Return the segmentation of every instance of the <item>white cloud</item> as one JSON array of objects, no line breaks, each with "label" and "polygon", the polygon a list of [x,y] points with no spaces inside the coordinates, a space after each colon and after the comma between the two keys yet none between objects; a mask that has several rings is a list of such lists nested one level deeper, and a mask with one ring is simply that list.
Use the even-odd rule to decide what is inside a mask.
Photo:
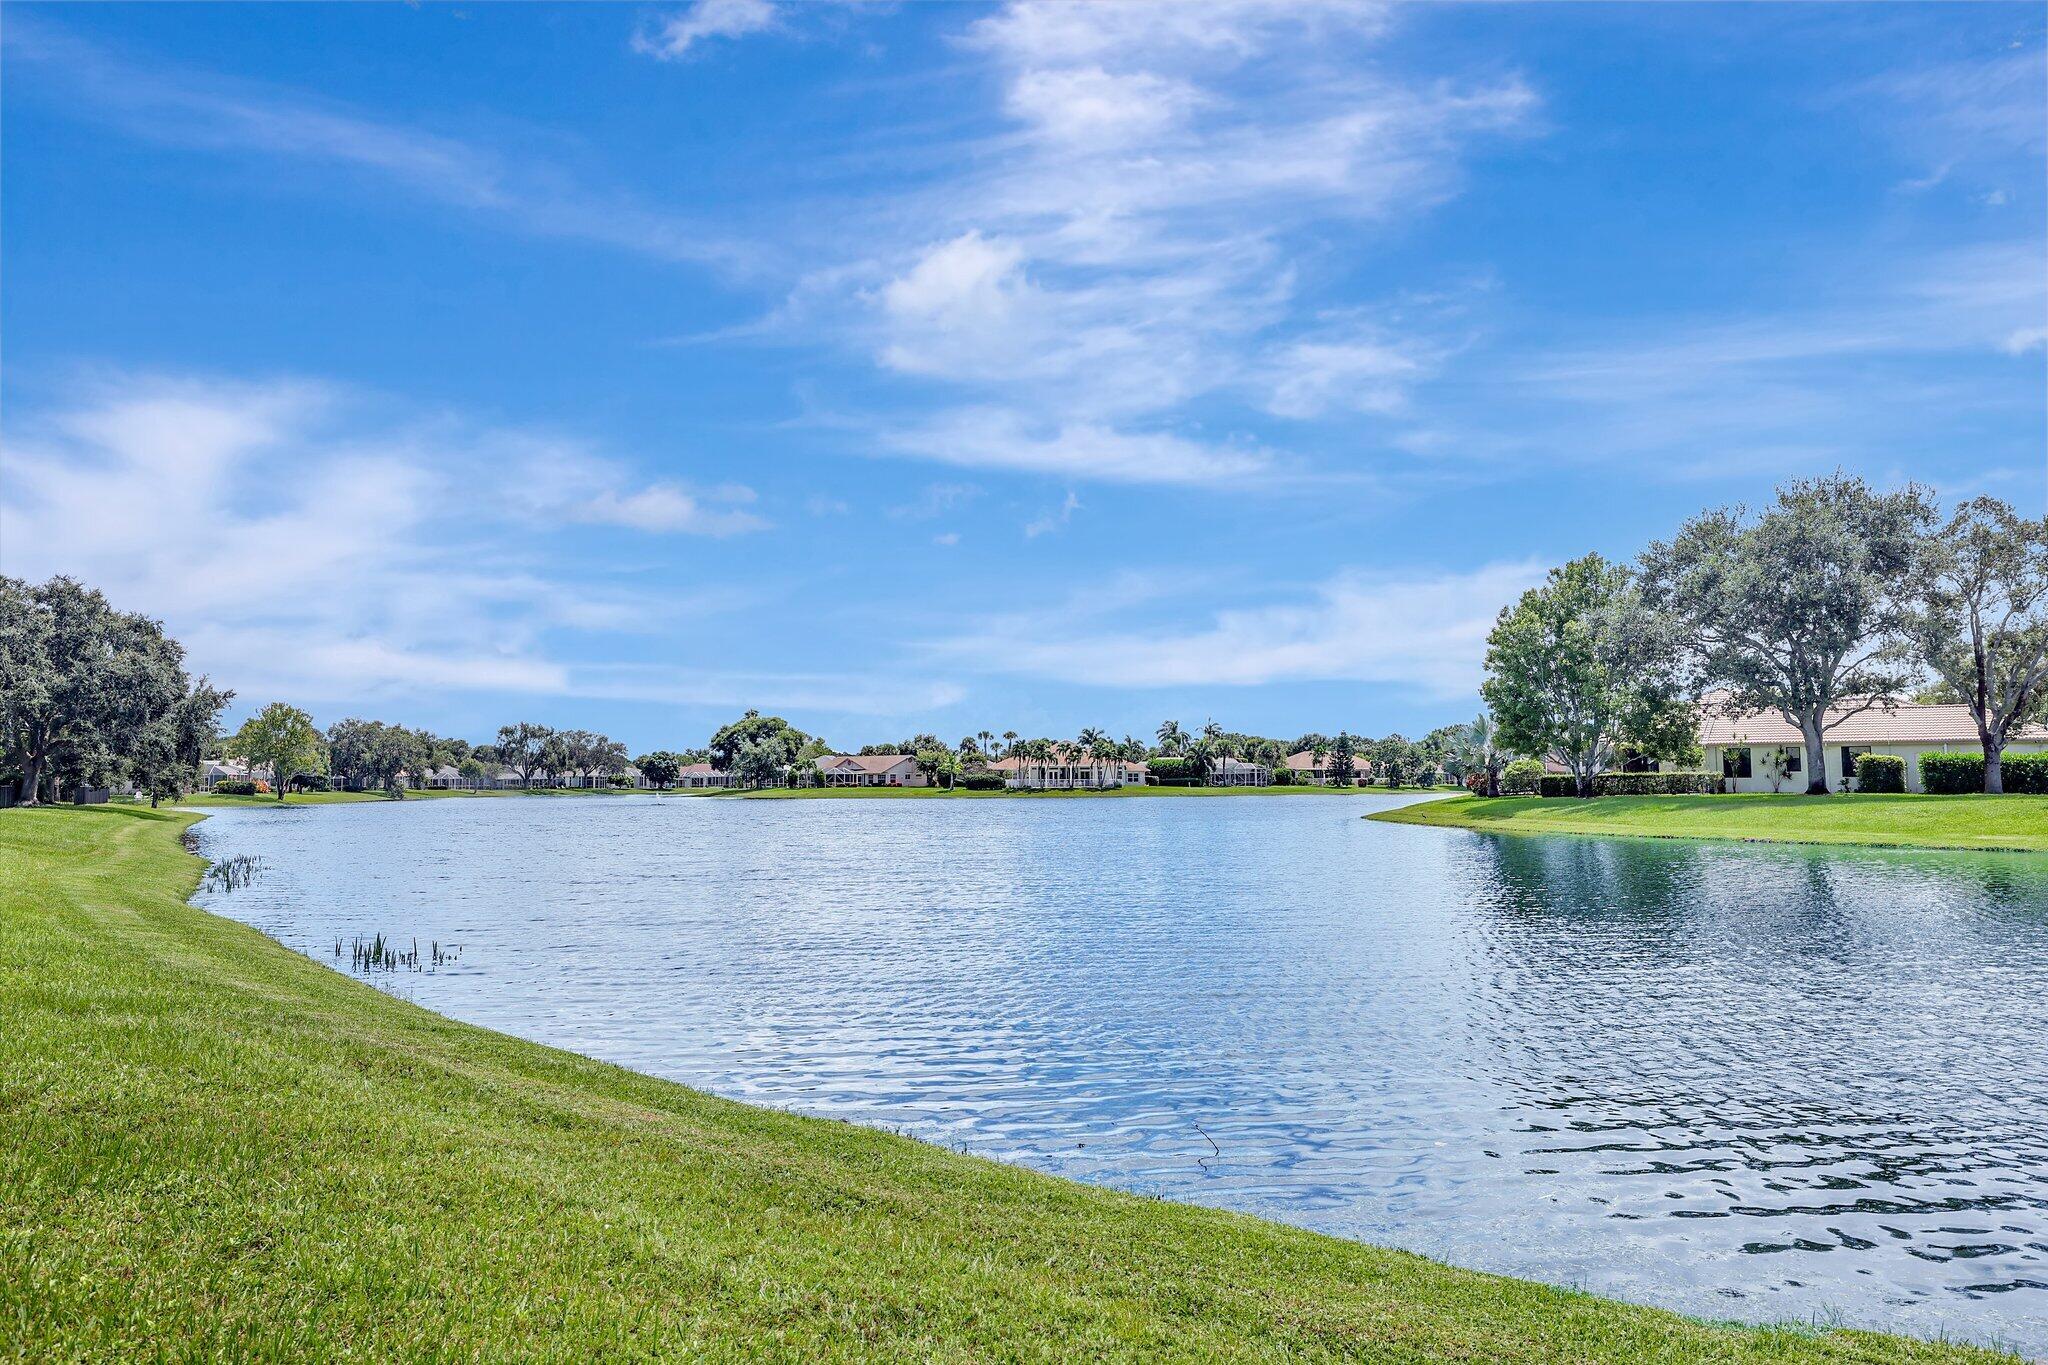
[{"label": "white cloud", "polygon": [[1347,341],[1305,340],[1285,345],[1269,360],[1267,410],[1281,417],[1313,418],[1334,410],[1384,414],[1400,412],[1406,405],[1409,386],[1429,370],[1423,358],[1391,342],[1368,339]]},{"label": "white cloud", "polygon": [[585,186],[559,165],[530,154],[509,154],[420,130],[331,102],[162,63],[135,64],[42,21],[15,16],[7,34],[8,57],[33,64],[88,112],[143,140],[202,152],[246,152],[370,174],[409,194],[497,218],[526,233],[588,241],[663,260],[750,269],[759,254],[755,248],[708,232],[703,226],[621,194]]},{"label": "white cloud", "polygon": [[1204,685],[1254,686],[1287,681],[1348,681],[1407,685],[1439,698],[1470,694],[1480,682],[1486,638],[1500,609],[1543,578],[1543,568],[1532,561],[1437,573],[1341,573],[1317,584],[1289,602],[1220,609],[1203,623],[1178,631],[1147,630],[1123,623],[1121,609],[1129,600],[1066,602],[1059,609],[991,618],[967,633],[927,644],[934,657],[965,667],[1107,687],[1164,688]]},{"label": "white cloud", "polygon": [[632,43],[636,50],[663,60],[678,60],[687,56],[694,45],[707,38],[732,38],[773,28],[778,24],[777,10],[771,0],[696,0],[692,4],[664,18],[651,29],[636,34]]},{"label": "white cloud", "polygon": [[1527,129],[1538,100],[1513,74],[1466,82],[1402,78],[1371,66],[1367,49],[1389,18],[1378,4],[1301,5],[1242,0],[1203,4],[1043,4],[1022,0],[972,23],[962,45],[989,62],[1012,131],[959,146],[961,172],[900,195],[868,219],[869,240],[818,268],[794,291],[781,320],[790,331],[837,333],[894,373],[962,389],[969,422],[945,414],[886,441],[895,452],[986,467],[1149,482],[1248,482],[1274,465],[1262,452],[1219,447],[1168,434],[1204,394],[1246,394],[1286,415],[1393,412],[1443,344],[1383,325],[1370,334],[1335,335],[1296,298],[1297,281],[1326,224],[1343,223],[1349,250],[1370,249],[1365,222],[1405,223],[1458,190],[1460,161],[1478,139]]},{"label": "white cloud", "polygon": [[1068,147],[1108,148],[1156,138],[1183,122],[1204,100],[1200,91],[1189,83],[1144,71],[1115,75],[1098,67],[1026,70],[1013,82],[1007,96],[1007,108],[1019,120],[1033,127],[1039,136]]},{"label": "white cloud", "polygon": [[887,451],[960,466],[1083,478],[1115,483],[1207,485],[1241,483],[1273,468],[1272,457],[1260,449],[1210,445],[1164,431],[1132,432],[1084,422],[1042,427],[1003,409],[972,409],[950,412],[921,427],[895,430],[882,437]]},{"label": "white cloud", "polygon": [[1075,512],[1080,509],[1081,504],[1077,494],[1070,490],[1065,496],[1058,509],[1027,523],[1023,529],[1024,536],[1028,540],[1060,530],[1070,522]]},{"label": "white cloud", "polygon": [[[310,382],[235,383],[127,375],[90,387],[66,408],[9,412],[7,439],[0,447],[0,571],[33,579],[68,572],[94,584],[123,606],[164,618],[188,647],[192,666],[244,691],[321,701],[452,690],[556,693],[575,689],[579,674],[547,652],[556,635],[659,631],[691,615],[734,607],[729,594],[659,596],[560,573],[534,526],[593,520],[718,535],[738,528],[747,489],[717,487],[712,507],[666,482],[634,487],[612,465],[555,438],[393,418],[365,396]],[[537,502],[494,497],[486,490],[524,486],[521,469],[555,469]]]}]

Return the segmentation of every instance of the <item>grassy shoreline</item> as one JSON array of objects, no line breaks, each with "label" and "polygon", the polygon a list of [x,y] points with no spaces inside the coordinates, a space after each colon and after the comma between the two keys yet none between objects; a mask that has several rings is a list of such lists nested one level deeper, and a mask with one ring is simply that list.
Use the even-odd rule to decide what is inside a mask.
[{"label": "grassy shoreline", "polygon": [[185,902],[201,869],[178,839],[196,813],[105,807],[0,811],[0,1321],[18,1358],[357,1356],[367,1358],[1240,1359],[1438,1361],[2010,1361],[1998,1353],[1859,1332],[1721,1327],[1214,1211],[1090,1188],[850,1125],[761,1110],[446,1019],[377,991]]},{"label": "grassy shoreline", "polygon": [[1378,821],[1517,834],[1559,834],[2015,852],[2048,851],[2048,799],[2030,796],[1834,794],[1829,796],[1735,795],[1609,797],[1587,799],[1516,797],[1488,799],[1466,796],[1415,804],[1366,816]]}]

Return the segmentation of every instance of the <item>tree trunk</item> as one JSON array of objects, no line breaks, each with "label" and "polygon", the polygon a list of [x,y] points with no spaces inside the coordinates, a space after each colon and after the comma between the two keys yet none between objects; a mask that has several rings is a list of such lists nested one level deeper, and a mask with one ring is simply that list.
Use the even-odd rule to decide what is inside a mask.
[{"label": "tree trunk", "polygon": [[1982,739],[1984,756],[1984,794],[2003,794],[2002,777],[2002,758],[2003,742],[1995,740],[1986,733]]},{"label": "tree trunk", "polygon": [[1827,784],[1823,738],[1817,719],[1802,719],[1802,732],[1804,737],[1808,775],[1806,794],[1810,796],[1830,794]]},{"label": "tree trunk", "polygon": [[20,805],[33,806],[40,804],[40,792],[43,767],[43,759],[38,755],[25,760],[20,789]]}]

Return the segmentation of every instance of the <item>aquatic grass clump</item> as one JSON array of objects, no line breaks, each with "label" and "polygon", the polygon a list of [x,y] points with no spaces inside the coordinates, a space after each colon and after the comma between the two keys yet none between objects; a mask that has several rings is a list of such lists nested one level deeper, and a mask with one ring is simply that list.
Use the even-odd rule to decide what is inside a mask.
[{"label": "aquatic grass clump", "polygon": [[203,887],[208,892],[230,892],[250,885],[264,866],[260,859],[252,855],[239,854],[210,864],[205,875]]},{"label": "aquatic grass clump", "polygon": [[444,945],[431,940],[427,954],[423,957],[415,937],[409,949],[400,949],[396,941],[379,932],[368,939],[358,937],[346,942],[338,937],[333,944],[333,958],[340,961],[346,945],[352,971],[360,975],[376,971],[393,972],[400,970],[429,973],[460,960],[460,945]]}]

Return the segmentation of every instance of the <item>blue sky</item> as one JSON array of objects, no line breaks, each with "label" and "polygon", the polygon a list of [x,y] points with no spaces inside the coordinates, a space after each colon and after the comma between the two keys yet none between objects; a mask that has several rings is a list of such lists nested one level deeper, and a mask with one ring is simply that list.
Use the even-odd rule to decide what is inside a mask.
[{"label": "blue sky", "polygon": [[903,5],[708,0],[691,6],[5,6],[0,568],[20,576],[70,572],[163,619],[244,703],[293,699],[322,721],[368,713],[478,739],[512,718],[599,727],[639,748],[693,744],[746,705],[776,711],[846,747],[914,732],[1149,733],[1165,717],[1262,733],[1420,731],[1474,713],[1483,637],[1497,608],[1552,564],[1594,548],[1624,558],[1702,505],[1766,498],[1779,480],[1838,468],[2041,508],[2048,441],[2048,103],[2039,5],[1830,6]]}]

